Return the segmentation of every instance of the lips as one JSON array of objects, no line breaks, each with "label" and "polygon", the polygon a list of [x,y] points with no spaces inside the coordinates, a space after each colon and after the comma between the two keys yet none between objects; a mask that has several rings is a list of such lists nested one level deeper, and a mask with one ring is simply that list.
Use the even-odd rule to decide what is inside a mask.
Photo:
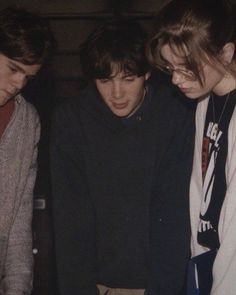
[{"label": "lips", "polygon": [[189,92],[190,88],[183,88],[179,87],[180,91],[185,92]]},{"label": "lips", "polygon": [[113,107],[116,109],[123,109],[127,107],[128,106],[128,102],[124,102],[126,103],[112,103]]}]

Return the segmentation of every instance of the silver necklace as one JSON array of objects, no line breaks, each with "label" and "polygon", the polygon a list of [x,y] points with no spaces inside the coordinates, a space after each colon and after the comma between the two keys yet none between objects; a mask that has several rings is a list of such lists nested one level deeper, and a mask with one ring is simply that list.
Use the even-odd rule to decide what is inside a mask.
[{"label": "silver necklace", "polygon": [[213,123],[216,124],[217,133],[218,133],[219,125],[222,118],[228,102],[230,97],[231,92],[229,92],[227,96],[221,112],[219,117],[218,121],[216,121],[215,106],[214,101],[214,97],[212,93],[210,97],[211,98],[212,104],[213,122],[214,121]]}]

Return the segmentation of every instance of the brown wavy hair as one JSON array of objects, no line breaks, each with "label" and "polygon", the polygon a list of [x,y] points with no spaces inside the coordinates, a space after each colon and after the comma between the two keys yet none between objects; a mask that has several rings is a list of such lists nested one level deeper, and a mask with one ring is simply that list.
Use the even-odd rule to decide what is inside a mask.
[{"label": "brown wavy hair", "polygon": [[[173,0],[164,6],[157,16],[155,35],[149,40],[147,48],[147,54],[150,62],[159,69],[163,69],[169,65],[163,58],[161,54],[162,47],[167,44],[169,45],[174,54],[181,53],[181,57],[185,58],[185,65],[188,70],[192,71],[197,80],[203,85],[204,78],[200,74],[201,63],[220,64],[226,67],[221,61],[220,56],[222,49],[226,43],[231,42],[236,46],[236,36],[235,9],[232,4],[226,0]],[[231,71],[235,71],[231,64],[226,70]],[[234,55],[232,64],[235,64],[236,54]]]},{"label": "brown wavy hair", "polygon": [[150,69],[150,65],[146,56],[145,47],[147,40],[147,34],[139,24],[130,20],[124,19],[115,19],[103,24],[94,30],[80,47],[80,60],[83,73],[89,79],[109,78],[112,74],[114,65],[117,71],[122,71],[127,74],[133,74],[139,76],[146,74]]},{"label": "brown wavy hair", "polygon": [[0,52],[5,55],[9,58],[16,60],[28,65],[35,64],[41,64],[51,56],[54,50],[55,46],[55,41],[48,22],[37,14],[29,11],[21,7],[9,7],[0,11]]}]

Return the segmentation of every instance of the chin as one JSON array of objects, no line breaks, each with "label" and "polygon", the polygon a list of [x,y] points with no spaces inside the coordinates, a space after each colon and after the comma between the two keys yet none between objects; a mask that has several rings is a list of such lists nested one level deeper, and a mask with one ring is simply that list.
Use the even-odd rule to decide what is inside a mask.
[{"label": "chin", "polygon": [[114,115],[118,116],[116,117],[122,117],[120,118],[125,117],[129,116],[129,112],[125,111],[113,111]]},{"label": "chin", "polygon": [[118,113],[114,113],[117,117],[122,118],[128,117],[129,115],[125,113],[125,114]]},{"label": "chin", "polygon": [[193,100],[198,99],[202,96],[202,94],[192,93],[184,93],[184,95],[188,98]]}]

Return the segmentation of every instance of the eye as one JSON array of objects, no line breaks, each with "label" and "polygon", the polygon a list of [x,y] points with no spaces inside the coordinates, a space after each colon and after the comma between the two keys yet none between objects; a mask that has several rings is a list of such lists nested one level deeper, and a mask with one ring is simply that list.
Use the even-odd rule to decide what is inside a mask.
[{"label": "eye", "polygon": [[167,66],[160,67],[160,70],[165,73],[171,75],[173,74],[173,68],[171,68],[171,67],[167,65]]},{"label": "eye", "polygon": [[192,73],[192,71],[186,68],[182,68],[184,69],[179,69],[180,71],[186,74],[188,74]]},{"label": "eye", "polygon": [[109,79],[98,79],[100,83],[106,83],[110,81]]},{"label": "eye", "polygon": [[132,82],[135,80],[135,76],[126,76],[128,77],[124,77],[125,81]]},{"label": "eye", "polygon": [[194,72],[188,69],[183,69],[179,71],[187,78],[192,79],[196,78],[195,77],[195,74],[193,73]]},{"label": "eye", "polygon": [[11,72],[14,73],[18,72],[18,69],[12,66],[8,66]]},{"label": "eye", "polygon": [[165,70],[167,73],[172,75],[174,70],[172,67],[168,66],[167,67],[166,65]]}]

